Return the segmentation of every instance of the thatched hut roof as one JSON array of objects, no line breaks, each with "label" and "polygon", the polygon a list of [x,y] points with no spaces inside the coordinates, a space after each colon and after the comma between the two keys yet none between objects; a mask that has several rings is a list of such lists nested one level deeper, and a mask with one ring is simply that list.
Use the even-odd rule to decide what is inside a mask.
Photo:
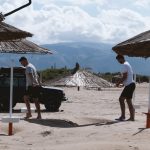
[{"label": "thatched hut roof", "polygon": [[0,53],[19,53],[17,54],[22,53],[44,53],[42,54],[46,53],[44,54],[48,53],[52,54],[53,53],[49,50],[45,48],[43,48],[39,46],[32,42],[25,39],[20,40],[6,41],[0,42]]},{"label": "thatched hut roof", "polygon": [[3,22],[0,22],[0,41],[7,41],[5,40],[9,41],[8,40],[20,39],[28,37],[32,37],[32,34],[28,32],[24,31],[12,26],[7,24]]},{"label": "thatched hut roof", "polygon": [[150,56],[150,30],[145,32],[144,32],[133,37],[123,42],[118,44],[112,48],[117,54],[132,56],[139,57],[145,57],[145,58]]},{"label": "thatched hut roof", "polygon": [[50,81],[46,83],[54,86],[71,86],[69,87],[82,86],[88,88],[102,88],[111,87],[111,83],[110,83],[107,81],[95,75],[89,71],[85,70],[78,70],[75,74],[71,75],[65,77],[55,81]]}]

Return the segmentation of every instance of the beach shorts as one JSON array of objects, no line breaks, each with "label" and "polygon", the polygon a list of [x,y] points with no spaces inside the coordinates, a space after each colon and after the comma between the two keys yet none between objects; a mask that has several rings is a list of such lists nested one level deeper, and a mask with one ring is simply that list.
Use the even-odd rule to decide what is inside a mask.
[{"label": "beach shorts", "polygon": [[36,86],[38,87],[28,86],[26,91],[25,94],[26,95],[28,95],[32,98],[39,98],[40,94],[40,91],[41,87]]},{"label": "beach shorts", "polygon": [[135,89],[135,83],[134,82],[130,84],[126,86],[125,86],[120,96],[120,98],[123,97],[128,99],[132,99],[133,94]]}]

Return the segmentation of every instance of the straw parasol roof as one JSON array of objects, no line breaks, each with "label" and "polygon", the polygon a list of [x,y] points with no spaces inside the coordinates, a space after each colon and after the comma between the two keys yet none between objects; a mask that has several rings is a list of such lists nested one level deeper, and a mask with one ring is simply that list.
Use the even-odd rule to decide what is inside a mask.
[{"label": "straw parasol roof", "polygon": [[23,53],[21,54],[26,53],[40,53],[47,54],[47,53],[51,54],[53,53],[49,50],[45,48],[43,48],[34,43],[30,41],[25,39],[21,39],[21,40],[3,41],[1,42],[0,40],[0,53],[19,53],[17,54]]},{"label": "straw parasol roof", "polygon": [[0,22],[0,41],[7,41],[5,40],[9,41],[8,40],[20,39],[28,37],[32,37],[32,34],[28,32],[24,31],[12,26],[7,24],[3,22]]},{"label": "straw parasol roof", "polygon": [[150,30],[145,32],[144,32],[133,37],[125,41],[118,44],[112,48],[117,54],[132,56],[139,57],[144,57],[146,58],[150,56]]},{"label": "straw parasol roof", "polygon": [[66,77],[60,79],[55,81],[50,81],[45,84],[49,84],[55,86],[68,86],[73,87],[80,86],[88,88],[102,88],[111,87],[111,83],[110,83],[107,81],[95,75],[89,71],[80,69],[81,70],[78,70],[75,74],[66,76]]}]

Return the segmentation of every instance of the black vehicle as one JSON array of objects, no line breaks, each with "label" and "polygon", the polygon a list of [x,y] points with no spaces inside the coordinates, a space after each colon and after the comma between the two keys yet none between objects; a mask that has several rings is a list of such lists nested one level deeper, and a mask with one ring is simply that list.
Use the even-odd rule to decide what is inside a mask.
[{"label": "black vehicle", "polygon": [[[42,85],[40,92],[40,96],[39,100],[41,104],[44,104],[47,111],[53,112],[58,111],[61,104],[61,102],[66,100],[65,95],[62,89],[53,87],[43,86]],[[25,92],[26,88],[26,82],[25,69],[21,67],[15,67],[13,73],[14,71],[13,86],[13,106],[14,108],[17,103],[22,103],[23,101],[23,96]],[[3,111],[7,111],[9,110],[10,84],[10,68],[1,68],[0,71],[0,110]]]}]

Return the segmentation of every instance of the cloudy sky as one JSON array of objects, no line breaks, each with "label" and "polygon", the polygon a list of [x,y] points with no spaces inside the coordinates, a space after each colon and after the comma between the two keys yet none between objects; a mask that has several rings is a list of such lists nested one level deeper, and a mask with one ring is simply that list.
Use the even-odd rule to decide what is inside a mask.
[{"label": "cloudy sky", "polygon": [[[87,42],[100,42],[111,43],[115,44],[135,35],[139,33],[150,29],[150,14],[149,10],[150,6],[150,0],[31,0],[33,1],[32,5],[18,12],[7,17],[4,21],[19,28],[25,30],[29,31],[35,35],[31,40],[40,44],[46,44],[62,42],[82,41]],[[28,2],[28,0],[0,0],[0,11],[4,14]]]}]

